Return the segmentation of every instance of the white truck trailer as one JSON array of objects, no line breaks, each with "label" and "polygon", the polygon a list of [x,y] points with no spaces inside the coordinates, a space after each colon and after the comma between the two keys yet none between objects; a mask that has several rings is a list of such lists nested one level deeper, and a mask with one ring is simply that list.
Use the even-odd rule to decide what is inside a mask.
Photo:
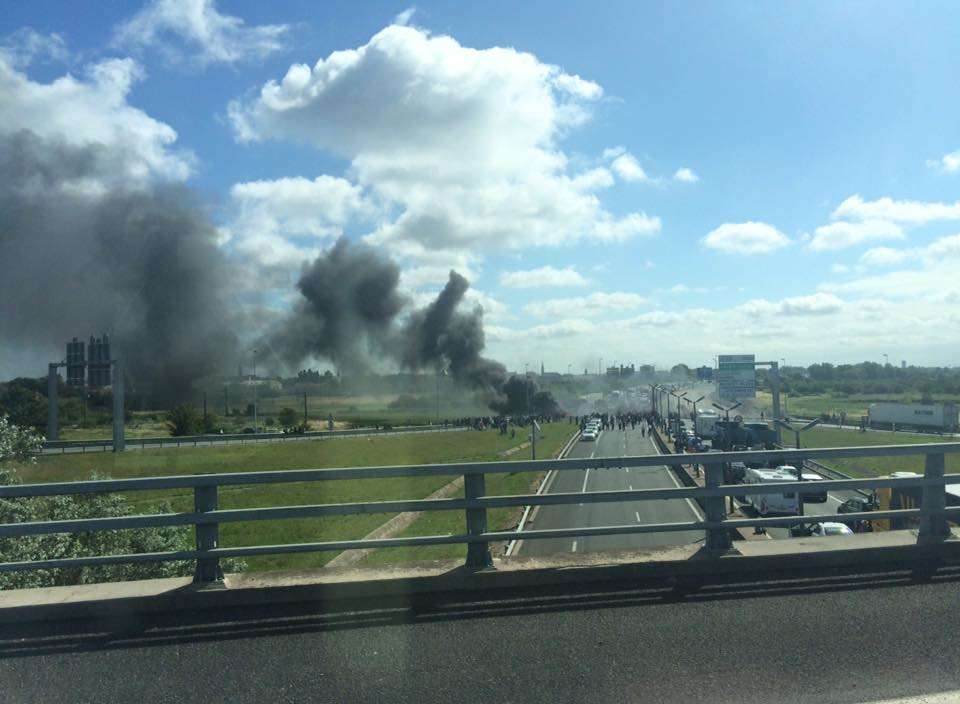
[{"label": "white truck trailer", "polygon": [[714,437],[716,423],[719,419],[719,415],[712,412],[699,412],[696,417],[695,428],[696,435],[702,438],[711,439]]},{"label": "white truck trailer", "polygon": [[869,427],[877,429],[892,429],[917,430],[929,432],[958,432],[958,407],[953,404],[915,404],[893,403],[870,403],[867,420]]}]

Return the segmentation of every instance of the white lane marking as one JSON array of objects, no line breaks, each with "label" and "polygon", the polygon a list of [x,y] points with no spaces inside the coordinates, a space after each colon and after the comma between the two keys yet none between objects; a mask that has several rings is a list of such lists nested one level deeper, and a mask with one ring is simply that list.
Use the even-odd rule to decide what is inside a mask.
[{"label": "white lane marking", "polygon": [[635,514],[637,522],[640,523],[642,522],[641,519],[639,512],[640,511],[636,511]]},{"label": "white lane marking", "polygon": [[952,690],[952,691],[936,693],[927,693],[920,695],[889,699],[877,700],[871,700],[872,704],[949,704],[960,700],[960,690]]},{"label": "white lane marking", "polygon": [[585,476],[582,487],[581,492],[581,493],[585,493],[586,491],[590,472],[590,468],[588,468],[585,472]]},{"label": "white lane marking", "polygon": [[[702,521],[704,517],[699,508],[690,498],[685,499],[685,500],[698,519]],[[684,488],[678,481],[669,467],[664,466],[665,471],[677,488]],[[655,443],[651,441],[651,444],[657,454],[661,454]]]},{"label": "white lane marking", "polygon": [[577,551],[578,541],[574,540],[572,544],[572,552],[576,552]]}]

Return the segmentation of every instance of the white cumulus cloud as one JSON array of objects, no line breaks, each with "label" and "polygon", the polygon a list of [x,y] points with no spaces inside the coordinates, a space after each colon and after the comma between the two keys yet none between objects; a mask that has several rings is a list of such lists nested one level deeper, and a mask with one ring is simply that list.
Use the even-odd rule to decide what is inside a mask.
[{"label": "white cumulus cloud", "polygon": [[343,233],[343,226],[352,219],[370,215],[374,209],[364,198],[360,187],[345,179],[323,175],[313,180],[300,177],[237,183],[232,186],[230,192],[233,217],[223,232],[238,250],[265,265],[300,265],[307,257],[316,256],[321,246]]},{"label": "white cumulus cloud", "polygon": [[895,223],[882,220],[863,220],[855,222],[840,221],[817,227],[809,244],[810,249],[817,251],[836,250],[878,240],[903,239],[905,236],[901,227]]},{"label": "white cumulus cloud", "polygon": [[928,165],[932,167],[938,168],[945,173],[951,174],[960,172],[960,150],[945,154],[939,160],[929,160]]},{"label": "white cumulus cloud", "polygon": [[539,317],[554,317],[585,316],[602,311],[619,311],[634,310],[646,304],[648,300],[637,294],[625,292],[597,292],[581,297],[558,298],[529,303],[523,309],[524,313]]},{"label": "white cumulus cloud", "polygon": [[568,244],[584,239],[616,241],[660,231],[660,219],[638,212],[615,215],[604,208],[595,192],[613,183],[609,169],[595,169],[576,175],[568,174],[568,160],[559,143],[570,130],[589,116],[589,105],[603,94],[599,85],[538,60],[535,56],[507,48],[471,49],[448,36],[434,36],[417,27],[390,25],[361,47],[333,52],[313,65],[293,64],[281,80],[267,82],[253,99],[232,102],[228,113],[239,141],[277,139],[309,144],[349,160],[349,177],[382,202],[390,213],[365,239],[411,259],[426,254],[469,252],[480,257],[491,251]]},{"label": "white cumulus cloud", "polygon": [[770,301],[766,299],[757,299],[749,301],[739,306],[739,310],[749,315],[772,315],[795,316],[824,315],[839,312],[843,306],[843,301],[832,293],[818,292],[807,296],[791,297],[776,301]]},{"label": "white cumulus cloud", "polygon": [[648,176],[634,156],[628,153],[624,153],[614,158],[611,164],[611,168],[619,177],[625,181],[643,181],[648,180]]},{"label": "white cumulus cloud", "polygon": [[911,225],[920,225],[935,221],[960,219],[960,201],[952,204],[947,203],[901,200],[894,200],[888,197],[883,197],[873,201],[864,201],[858,194],[849,197],[842,202],[832,214],[832,219],[840,219],[885,221]]},{"label": "white cumulus cloud", "polygon": [[560,269],[548,266],[538,268],[530,270],[510,271],[502,272],[500,276],[500,285],[511,288],[565,287],[577,287],[586,286],[589,282],[583,275],[570,266]]},{"label": "white cumulus cloud", "polygon": [[222,14],[218,11],[214,0],[152,0],[131,18],[116,27],[113,39],[114,46],[131,48],[158,47],[169,59],[178,60],[188,57],[202,64],[231,63],[262,58],[282,49],[290,26],[283,24],[249,26],[239,17]]},{"label": "white cumulus cloud", "polygon": [[707,247],[721,252],[735,254],[763,254],[770,253],[788,246],[791,242],[787,236],[769,224],[753,221],[741,223],[725,223],[714,229],[703,238],[702,243]]},{"label": "white cumulus cloud", "polygon": [[685,167],[681,167],[675,172],[673,178],[678,181],[689,183],[693,183],[699,181],[699,178],[697,174],[689,168]]},{"label": "white cumulus cloud", "polygon": [[868,250],[860,256],[859,263],[865,266],[874,267],[886,267],[898,265],[910,259],[913,255],[912,251],[896,249],[887,247],[876,247]]},{"label": "white cumulus cloud", "polygon": [[[0,135],[27,130],[44,139],[76,147],[89,148],[103,166],[98,172],[99,185],[139,182],[150,179],[180,181],[188,178],[194,168],[195,158],[191,152],[175,148],[177,133],[173,128],[129,104],[127,100],[131,87],[145,76],[142,67],[131,59],[108,59],[87,67],[80,78],[68,73],[47,83],[33,81],[11,64],[9,57],[0,52]],[[98,183],[86,183],[77,186],[96,190]]]}]

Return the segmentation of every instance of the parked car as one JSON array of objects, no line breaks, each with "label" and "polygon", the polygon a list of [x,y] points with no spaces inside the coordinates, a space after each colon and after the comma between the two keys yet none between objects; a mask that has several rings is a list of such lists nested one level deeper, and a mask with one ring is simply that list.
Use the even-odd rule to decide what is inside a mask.
[{"label": "parked car", "polygon": [[810,527],[810,535],[814,537],[829,537],[849,535],[853,535],[853,531],[848,526],[843,523],[837,522],[823,522],[814,524]]},{"label": "parked car", "polygon": [[[842,502],[837,509],[838,514],[862,513],[878,510],[878,503],[876,497],[872,495],[868,497],[853,497]],[[861,519],[844,519],[840,518],[841,522],[845,524],[855,532],[867,532],[872,531],[873,527],[869,520]]]}]

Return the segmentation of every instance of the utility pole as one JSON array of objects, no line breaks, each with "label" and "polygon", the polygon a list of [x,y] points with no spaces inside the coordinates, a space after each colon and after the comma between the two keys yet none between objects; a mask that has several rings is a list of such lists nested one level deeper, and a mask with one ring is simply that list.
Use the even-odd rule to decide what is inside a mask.
[{"label": "utility pole", "polygon": [[440,368],[438,367],[436,371],[436,419],[439,423],[440,413]]},{"label": "utility pole", "polygon": [[48,404],[47,425],[46,440],[51,441],[59,440],[59,422],[58,389],[59,382],[58,373],[58,363],[50,363],[48,367],[47,388]]},{"label": "utility pole", "polygon": [[253,363],[253,377],[252,384],[253,382],[254,401],[253,405],[254,409],[254,433],[258,432],[257,386],[256,369],[256,361],[257,349],[252,350],[254,354]]},{"label": "utility pole", "polygon": [[224,416],[229,416],[228,393],[228,386],[225,384],[223,389],[224,395]]},{"label": "utility pole", "polygon": [[208,392],[204,391],[202,396],[202,400],[203,416],[205,422],[208,414],[207,411],[207,393]]},{"label": "utility pole", "polygon": [[113,362],[113,382],[112,386],[113,400],[113,452],[121,452],[125,450],[125,418],[124,385],[123,368],[120,360],[115,359]]},{"label": "utility pole", "polygon": [[307,393],[308,392],[304,391],[303,398],[303,413],[304,421],[303,419],[304,432],[306,432],[308,428],[308,406]]}]

